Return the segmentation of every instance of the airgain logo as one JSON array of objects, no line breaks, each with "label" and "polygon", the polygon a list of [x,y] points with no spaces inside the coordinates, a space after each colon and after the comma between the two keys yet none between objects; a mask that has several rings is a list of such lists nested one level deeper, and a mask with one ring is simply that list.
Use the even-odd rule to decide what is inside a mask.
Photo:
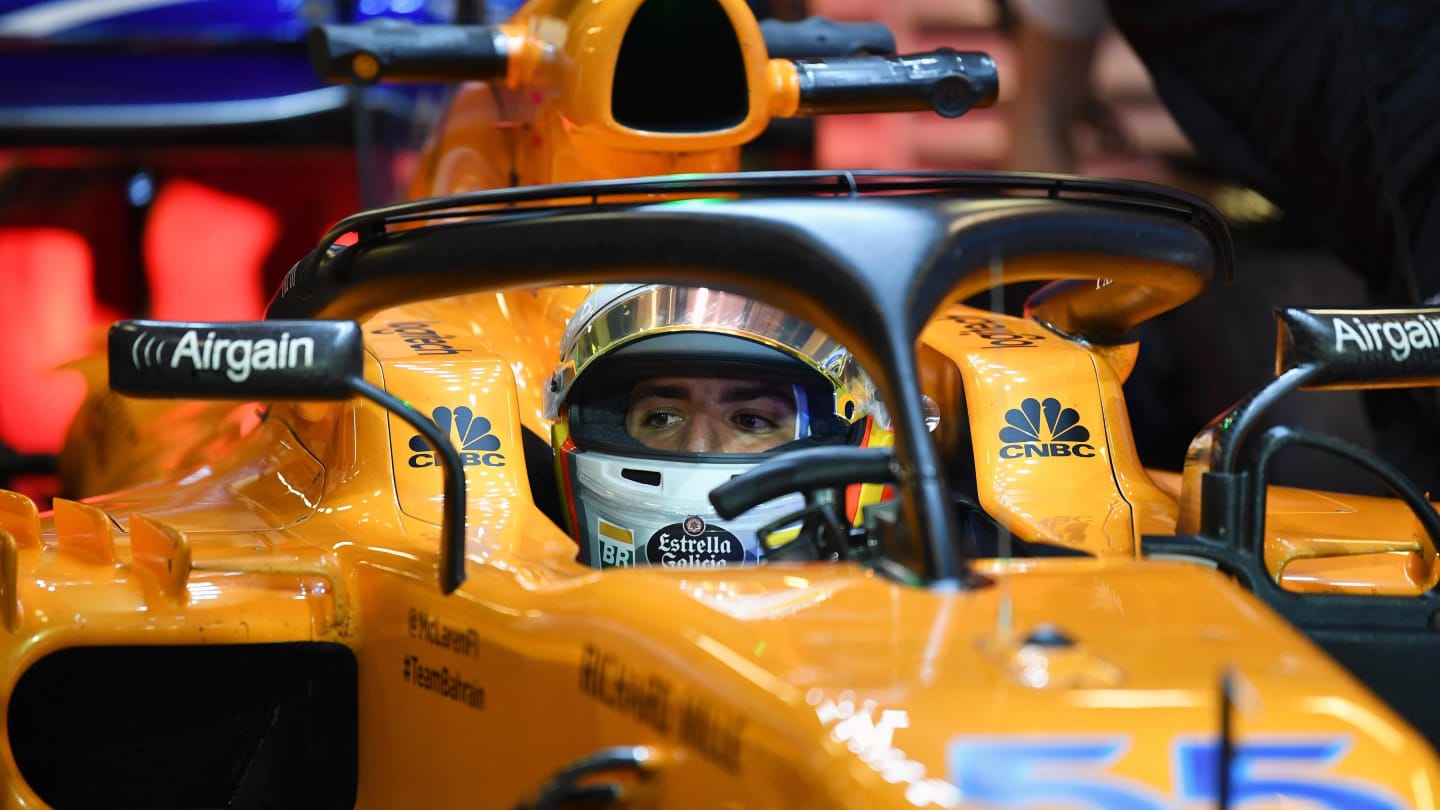
[{"label": "airgain logo", "polygon": [[1028,397],[1016,408],[1009,410],[1004,417],[1008,425],[1000,430],[999,437],[1003,444],[1000,451],[1001,458],[1010,459],[1037,457],[1093,457],[1096,451],[1093,445],[1087,443],[1090,438],[1089,430],[1080,424],[1079,413],[1073,408],[1062,408],[1057,398],[1047,398],[1042,401]]},{"label": "airgain logo", "polygon": [[[452,409],[444,406],[433,409],[432,419],[441,431],[456,441],[462,462],[466,466],[477,466],[500,467],[505,465],[505,456],[497,451],[501,448],[501,440],[490,432],[493,424],[484,416],[475,416],[470,408],[463,406]],[[410,467],[421,468],[434,466],[439,463],[428,442],[421,435],[415,435],[409,441],[409,448],[417,452],[409,458],[408,463]]]}]

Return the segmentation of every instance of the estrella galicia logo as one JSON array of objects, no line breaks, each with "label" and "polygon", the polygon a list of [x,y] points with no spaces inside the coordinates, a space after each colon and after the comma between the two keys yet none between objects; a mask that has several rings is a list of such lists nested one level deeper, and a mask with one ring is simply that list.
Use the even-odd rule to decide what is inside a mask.
[{"label": "estrella galicia logo", "polygon": [[1000,458],[1010,459],[1036,457],[1093,457],[1097,451],[1089,442],[1091,432],[1080,423],[1079,413],[1073,408],[1062,408],[1056,398],[1045,398],[1043,402],[1034,398],[1025,398],[1019,408],[1010,409],[1004,417],[1008,425],[1000,430],[999,437],[1003,444],[1000,451]]},{"label": "estrella galicia logo", "polygon": [[650,563],[664,567],[703,568],[716,568],[759,561],[756,552],[748,550],[736,536],[721,526],[706,523],[702,517],[691,515],[682,522],[665,526],[652,535],[644,550],[645,557]]},{"label": "estrella galicia logo", "polygon": [[[501,440],[491,433],[492,423],[484,416],[475,416],[470,408],[465,406],[451,408],[442,406],[432,410],[432,420],[442,432],[456,439],[460,457],[464,466],[477,466],[500,467],[505,466],[505,456],[498,452],[501,447]],[[417,452],[409,458],[408,463],[410,467],[421,468],[435,466],[438,462],[428,443],[422,435],[415,435],[409,441],[409,448]]]}]

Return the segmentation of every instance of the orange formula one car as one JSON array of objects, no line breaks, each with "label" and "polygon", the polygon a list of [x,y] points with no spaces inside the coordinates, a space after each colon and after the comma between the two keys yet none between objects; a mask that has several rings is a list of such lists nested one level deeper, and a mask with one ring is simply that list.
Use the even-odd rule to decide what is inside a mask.
[{"label": "orange formula one car", "polygon": [[[111,331],[108,369],[74,427],[64,461],[74,496],[43,516],[22,496],[0,494],[4,801],[14,807],[722,807],[1435,808],[1440,778],[1425,671],[1436,660],[1431,628],[1439,516],[1417,489],[1371,455],[1287,428],[1253,437],[1255,419],[1287,389],[1433,382],[1439,342],[1432,311],[1282,312],[1278,378],[1197,436],[1182,476],[1144,470],[1135,453],[1121,386],[1135,359],[1134,327],[1190,298],[1230,261],[1225,224],[1204,202],[1151,185],[1025,175],[820,172],[623,177],[628,168],[734,170],[735,150],[773,115],[814,107],[905,108],[942,96],[948,113],[994,98],[993,66],[980,55],[777,58],[741,2],[534,2],[501,29],[326,31],[315,38],[321,64],[338,52],[356,75],[478,73],[496,82],[463,88],[415,186],[429,196],[343,220],[292,270],[260,323],[121,322]],[[577,496],[602,447],[564,400],[611,338],[682,335],[699,298],[725,310],[731,322],[833,368],[848,355],[867,373],[866,439],[779,452],[692,498],[693,510],[651,532],[602,518]],[[1372,469],[1396,489],[1395,500],[1270,488],[1267,461],[1290,444],[1317,446]],[[659,105],[652,95],[680,41],[706,71],[703,103]],[[652,465],[614,465],[614,497],[638,510],[676,483]],[[1000,284],[1050,280],[1019,319],[966,305]],[[626,307],[595,308],[593,284],[636,283]]]}]

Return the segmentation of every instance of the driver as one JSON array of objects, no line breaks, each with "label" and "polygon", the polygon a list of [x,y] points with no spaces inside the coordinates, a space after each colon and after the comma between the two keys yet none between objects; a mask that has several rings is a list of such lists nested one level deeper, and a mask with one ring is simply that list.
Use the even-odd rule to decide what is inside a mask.
[{"label": "driver", "polygon": [[[719,567],[755,563],[796,534],[793,528],[759,539],[756,531],[804,507],[800,494],[772,500],[733,520],[720,520],[707,499],[710,490],[787,449],[824,444],[885,445],[891,441],[890,431],[878,428],[870,384],[846,350],[824,333],[772,306],[735,294],[712,289],[658,285],[606,285],[598,288],[580,305],[563,336],[560,362],[545,397],[566,521],[582,562],[599,568],[653,564],[670,567]],[[854,523],[861,507],[882,498],[882,486],[851,486],[846,499],[847,517]]]}]

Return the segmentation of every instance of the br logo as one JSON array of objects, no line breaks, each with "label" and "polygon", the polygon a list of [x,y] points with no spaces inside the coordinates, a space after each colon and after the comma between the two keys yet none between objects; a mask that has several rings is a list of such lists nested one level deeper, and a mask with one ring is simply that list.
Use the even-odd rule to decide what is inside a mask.
[{"label": "br logo", "polygon": [[[492,424],[487,418],[474,416],[471,408],[462,406],[452,409],[444,406],[433,409],[432,419],[442,432],[457,440],[460,458],[465,466],[481,465],[491,467],[505,466],[505,458],[499,451],[502,441],[496,436],[491,434]],[[417,452],[408,459],[409,466],[416,468],[432,467],[438,463],[428,442],[421,435],[415,435],[408,441],[409,448]]]},{"label": "br logo", "polygon": [[1090,437],[1088,429],[1081,425],[1078,413],[1074,408],[1062,408],[1056,398],[1046,398],[1042,401],[1028,397],[1016,408],[1009,410],[1005,415],[1006,426],[1000,430],[999,437],[1003,444],[999,455],[1006,459],[1037,457],[1093,457],[1096,451],[1093,445],[1087,443]]}]

